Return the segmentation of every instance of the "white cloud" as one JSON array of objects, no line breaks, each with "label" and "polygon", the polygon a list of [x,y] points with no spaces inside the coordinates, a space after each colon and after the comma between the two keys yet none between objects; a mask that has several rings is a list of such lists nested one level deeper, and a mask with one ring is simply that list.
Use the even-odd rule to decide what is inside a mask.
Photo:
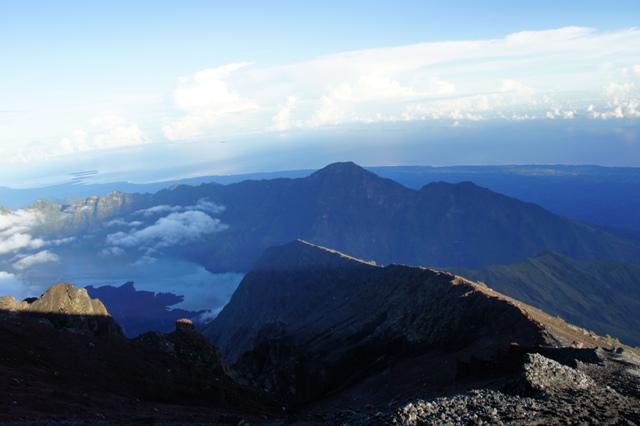
[{"label": "white cloud", "polygon": [[[640,66],[633,62],[640,45],[640,31],[634,28],[613,32],[603,32],[581,27],[566,27],[552,30],[521,32],[494,39],[419,43],[412,45],[345,52],[321,56],[305,62],[260,69],[256,64],[236,63],[197,72],[179,81],[174,92],[175,106],[186,113],[184,117],[168,122],[163,129],[165,136],[173,140],[218,136],[233,132],[283,131],[352,123],[395,122],[413,120],[439,120],[474,121],[488,119],[530,119],[557,118],[552,109],[559,108],[562,118],[597,115],[586,113],[589,104],[602,105],[607,102],[597,92],[613,76],[632,78],[630,70],[636,73]],[[599,114],[597,118],[631,116],[637,112],[633,98],[610,108],[609,114]]]},{"label": "white cloud", "polygon": [[61,245],[67,244],[76,240],[76,238],[74,237],[68,237],[66,238],[56,239],[49,242],[50,244],[58,246]]},{"label": "white cloud", "polygon": [[128,224],[124,219],[120,218],[109,221],[105,225],[106,227],[123,226],[129,225]]},{"label": "white cloud", "polygon": [[227,207],[218,205],[204,198],[198,200],[195,206],[191,206],[187,207],[187,210],[196,210],[205,211],[214,214],[219,214],[225,211]]},{"label": "white cloud", "polygon": [[[100,253],[101,258],[102,257],[115,256],[121,256],[126,254],[125,250],[119,247],[109,247],[107,248],[103,248]],[[122,235],[126,235],[123,232]]]},{"label": "white cloud", "polygon": [[609,119],[636,118],[640,117],[640,92],[637,88],[634,82],[627,82],[623,83],[611,82],[604,87],[603,92],[606,104],[598,108],[592,104],[587,108],[587,113],[589,117],[597,119]]},{"label": "white cloud", "polygon": [[495,109],[504,105],[504,99],[502,95],[494,94],[492,95],[483,95],[465,96],[418,102],[408,105],[403,113],[403,118],[405,121],[426,120],[453,120],[458,122],[463,121],[477,121],[484,120],[487,116],[492,114]]},{"label": "white cloud", "polygon": [[273,125],[267,128],[267,130],[272,131],[283,131],[289,129],[295,125],[292,121],[292,111],[296,106],[298,100],[296,96],[289,96],[286,101],[286,105],[279,110],[272,118]]},{"label": "white cloud", "polygon": [[36,264],[52,262],[59,262],[59,256],[47,250],[43,250],[33,255],[30,255],[23,257],[12,265],[16,270],[23,270],[28,268]]},{"label": "white cloud", "polygon": [[150,217],[157,214],[162,214],[170,212],[176,212],[185,209],[181,206],[157,205],[159,206],[154,206],[150,208],[142,210],[136,212],[137,214],[141,214],[145,217]]},{"label": "white cloud", "polygon": [[217,308],[212,310],[206,310],[195,318],[192,319],[194,322],[202,324],[208,323],[217,317],[224,307],[225,306],[221,306]]},{"label": "white cloud", "polygon": [[91,134],[81,129],[77,129],[72,132],[71,136],[63,139],[58,147],[53,150],[52,155],[58,155],[97,150],[127,147],[147,144],[152,142],[149,136],[139,129],[137,125],[133,123],[128,123],[120,117],[111,116],[93,119],[90,123],[93,128]]},{"label": "white cloud", "polygon": [[242,98],[235,90],[231,89],[225,79],[237,70],[252,64],[248,63],[234,63],[217,68],[206,69],[195,73],[190,76],[178,79],[178,87],[175,89],[174,96],[176,104],[179,108],[186,110],[203,110],[214,109],[223,112],[232,112],[244,109],[253,103]]},{"label": "white cloud", "polygon": [[227,120],[234,120],[235,116],[241,113],[258,109],[256,102],[242,96],[236,89],[231,87],[228,80],[235,72],[251,64],[247,63],[233,63],[221,67],[202,70],[187,77],[180,78],[174,93],[175,106],[187,113],[184,117],[171,121],[163,127],[163,133],[169,140],[187,139],[194,138],[227,124]]},{"label": "white cloud", "polygon": [[501,81],[500,92],[504,92],[513,93],[517,95],[529,96],[535,93],[534,89],[514,80],[507,79]]},{"label": "white cloud", "polygon": [[3,214],[0,214],[0,236],[12,235],[12,234],[24,232],[30,229],[42,219],[36,213],[24,210],[21,209]]},{"label": "white cloud", "polygon": [[36,225],[41,222],[42,218],[36,213],[23,210],[18,210],[0,215],[0,255],[25,249],[39,249],[47,243],[43,240],[38,238],[33,238],[29,231]]},{"label": "white cloud", "polygon": [[138,230],[134,230],[128,233],[120,232],[108,235],[106,241],[109,245],[128,247],[136,247],[136,246],[157,248],[162,247],[185,244],[199,239],[205,235],[221,231],[229,227],[219,220],[213,218],[201,211],[188,211],[180,213],[171,213],[167,217],[161,218],[154,224],[148,227]]},{"label": "white cloud", "polygon": [[[223,206],[218,205],[210,201],[206,198],[202,198],[197,201],[195,205],[185,206],[175,205],[177,206],[161,205],[154,206],[146,209],[136,211],[134,214],[140,214],[147,218],[155,215],[169,213],[184,211],[205,211],[214,214],[222,213],[226,208]],[[134,226],[131,223],[130,226]]]},{"label": "white cloud", "polygon": [[11,252],[15,252],[19,250],[26,249],[37,249],[42,247],[45,245],[45,241],[38,238],[33,238],[30,234],[17,233],[12,235],[7,238],[2,238],[0,241],[0,254],[3,254]]},{"label": "white cloud", "polygon": [[[278,106],[268,130],[286,130],[292,127],[311,127],[356,122],[444,119],[467,120],[510,117],[544,118],[546,106],[553,105],[574,111],[575,93],[596,89],[611,71],[628,65],[629,52],[637,51],[640,33],[634,29],[605,34],[588,28],[569,27],[548,31],[529,31],[513,34],[501,39],[428,43],[396,47],[348,52],[320,57],[307,62],[265,71],[273,80],[294,82],[281,95],[298,100],[295,105]],[[598,63],[598,56],[605,54],[608,71],[584,73],[584,62]],[[295,111],[302,112],[304,107],[306,116],[293,117]]]},{"label": "white cloud", "polygon": [[27,164],[38,161],[49,161],[57,157],[73,154],[143,145],[151,143],[151,138],[134,123],[129,123],[119,117],[107,117],[91,120],[88,124],[88,129],[76,129],[71,131],[69,136],[62,138],[59,142],[47,143],[34,142],[25,146],[20,145],[4,152],[0,162],[7,164]]},{"label": "white cloud", "polygon": [[[306,61],[270,66],[240,62],[199,70],[176,80],[173,88],[163,98],[171,103],[165,110],[140,111],[134,119],[123,111],[113,110],[116,115],[88,121],[83,125],[65,125],[65,131],[51,143],[43,136],[32,145],[20,144],[3,152],[0,161],[17,163],[51,159],[56,155],[86,153],[106,155],[108,149],[150,144],[152,136],[161,133],[171,141],[190,141],[192,147],[220,164],[237,161],[262,143],[261,133],[302,130],[296,136],[311,128],[325,128],[335,125],[432,120],[440,120],[464,125],[466,121],[589,117],[596,119],[638,117],[637,94],[610,95],[601,90],[609,84],[640,86],[640,30],[634,28],[606,32],[589,28],[568,27],[543,31],[527,31],[489,39],[431,42],[402,46],[366,49],[319,56]],[[158,142],[163,150],[176,152],[175,144]],[[77,156],[69,155],[65,159],[70,164]],[[158,101],[157,108],[167,107]],[[555,107],[562,113],[557,117]]]}]

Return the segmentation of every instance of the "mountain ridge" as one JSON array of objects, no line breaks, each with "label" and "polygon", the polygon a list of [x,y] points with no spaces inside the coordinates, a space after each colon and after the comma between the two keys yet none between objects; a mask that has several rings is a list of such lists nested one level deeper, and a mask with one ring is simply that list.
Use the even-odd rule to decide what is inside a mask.
[{"label": "mountain ridge", "polygon": [[[418,190],[407,188],[391,180],[382,178],[350,162],[329,165],[307,177],[240,182],[227,185],[203,184],[196,186],[180,186],[153,194],[126,194],[117,192],[77,202],[71,206],[54,206],[44,203],[34,206],[34,212],[50,218],[33,226],[33,239],[50,244],[50,254],[44,253],[41,259],[57,259],[58,263],[98,256],[107,264],[127,268],[131,265],[148,265],[166,259],[177,259],[204,267],[211,274],[248,271],[268,247],[280,245],[298,238],[384,265],[395,263],[443,268],[454,267],[474,269],[490,265],[513,264],[549,250],[583,261],[613,260],[640,264],[640,243],[554,214],[533,203],[526,203],[469,183],[431,183]],[[5,266],[15,269],[15,260],[6,255]],[[74,269],[64,264],[58,269],[65,274]],[[134,279],[129,277],[117,278],[121,283]]]},{"label": "mountain ridge", "polygon": [[[532,203],[525,203],[468,183],[453,184],[431,183],[416,191],[388,179],[381,178],[352,163],[338,163],[324,168],[306,178],[248,181],[227,185],[205,184],[195,187],[181,186],[172,190],[163,190],[153,195],[112,193],[104,197],[92,197],[61,209],[57,220],[41,226],[41,231],[68,235],[97,226],[102,222],[161,204],[172,206],[195,204],[202,199],[208,199],[227,208],[219,217],[231,226],[229,231],[212,241],[214,253],[208,259],[201,255],[195,259],[211,270],[247,270],[265,248],[298,238],[343,250],[362,258],[371,258],[382,264],[397,262],[429,266],[461,266],[473,268],[490,264],[513,263],[548,249],[582,260],[614,259],[640,263],[640,244],[558,216]],[[488,249],[484,243],[502,240]],[[253,242],[249,245],[238,246],[238,240]],[[243,258],[249,260],[242,264],[233,264]],[[488,225],[494,226],[489,232],[485,231]],[[441,234],[436,240],[433,230]],[[406,248],[407,240],[412,247]]]},{"label": "mountain ridge", "polygon": [[[248,333],[256,337],[230,371],[220,352],[199,334],[190,320],[179,319],[172,333],[148,332],[133,340],[65,326],[60,327],[29,312],[18,316],[11,305],[35,305],[37,300],[18,302],[10,297],[0,298],[0,421],[45,423],[192,424],[338,425],[348,423],[355,426],[398,424],[481,424],[502,422],[515,425],[572,423],[631,424],[640,418],[638,379],[640,356],[629,348],[569,324],[478,284],[448,273],[402,265],[378,266],[330,249],[297,240],[267,251],[245,284],[262,287],[264,295],[256,306],[240,292],[237,312],[249,311],[249,318],[272,317]],[[60,283],[46,291],[35,313],[45,311],[66,317],[105,314],[103,305],[69,283]],[[229,375],[238,375],[246,384],[241,385]]]},{"label": "mountain ridge", "polygon": [[610,334],[630,345],[640,345],[640,339],[635,331],[640,327],[640,290],[637,284],[640,280],[640,266],[616,261],[604,260],[593,262],[583,262],[551,251],[547,251],[539,255],[511,265],[493,265],[474,270],[458,268],[450,268],[451,272],[462,275],[472,280],[481,281],[497,291],[506,293],[526,303],[542,308],[550,314],[560,316],[570,322],[577,324],[601,334]]},{"label": "mountain ridge", "polygon": [[245,277],[229,303],[202,332],[218,347],[237,373],[259,386],[298,402],[306,402],[344,391],[367,377],[381,374],[397,365],[412,365],[416,362],[431,366],[432,371],[414,372],[430,382],[430,386],[448,386],[471,375],[500,371],[513,372],[511,365],[517,364],[523,348],[546,347],[594,346],[605,342],[577,327],[569,326],[534,308],[455,275],[430,269],[400,265],[378,266],[335,251],[298,240],[282,246],[270,248]]},{"label": "mountain ridge", "polygon": [[[366,169],[382,177],[390,178],[408,188],[419,189],[428,183],[442,181],[453,183],[472,181],[481,186],[524,201],[534,202],[555,213],[578,221],[595,225],[640,230],[640,220],[636,212],[640,207],[640,197],[629,197],[640,184],[640,168],[595,166],[591,165],[513,165],[491,166],[371,166]],[[16,189],[0,187],[0,194],[7,206],[13,209],[24,208],[36,200],[49,197],[53,204],[72,204],[78,199],[93,195],[104,195],[114,190],[130,193],[154,193],[174,185],[199,185],[203,183],[219,183],[225,185],[246,180],[257,180],[307,177],[316,170],[300,170],[245,174],[224,176],[216,175],[147,184],[131,184],[124,182],[109,184],[99,184],[88,182],[81,184],[62,184],[44,188]]]}]

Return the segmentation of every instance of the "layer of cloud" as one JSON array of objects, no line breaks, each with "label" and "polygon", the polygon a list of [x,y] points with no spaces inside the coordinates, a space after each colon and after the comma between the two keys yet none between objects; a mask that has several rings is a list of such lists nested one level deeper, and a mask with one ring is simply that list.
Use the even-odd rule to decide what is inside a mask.
[{"label": "layer of cloud", "polygon": [[73,153],[107,149],[127,147],[151,143],[150,137],[138,128],[140,127],[133,123],[127,123],[123,118],[111,116],[110,117],[98,118],[91,121],[91,133],[81,129],[74,130],[70,136],[63,139],[60,143],[59,147],[53,150],[53,155],[68,154]]},{"label": "layer of cloud", "polygon": [[[425,120],[548,119],[637,117],[637,91],[630,80],[637,77],[640,67],[631,61],[640,53],[640,31],[634,28],[615,32],[599,32],[591,28],[567,27],[554,30],[520,32],[497,39],[424,43],[414,45],[346,52],[319,57],[306,62],[264,69],[239,63],[199,72],[179,82],[175,95],[176,106],[186,113],[184,117],[165,128],[165,135],[172,139],[203,136],[222,129],[226,124],[216,122],[222,114],[232,111],[239,127],[256,131],[283,131],[349,123],[363,123]],[[248,110],[258,110],[260,118],[242,116]],[[597,110],[598,115],[589,110],[590,105]],[[618,95],[608,94],[613,89]]]},{"label": "layer of cloud", "polygon": [[[640,95],[640,30],[633,28],[607,32],[581,26],[541,31],[525,31],[491,39],[430,42],[409,45],[342,52],[316,57],[302,62],[265,66],[259,63],[239,62],[198,70],[174,81],[165,81],[164,93],[153,106],[135,104],[138,109],[109,111],[113,115],[91,120],[92,114],[82,118],[83,122],[67,127],[49,140],[23,137],[24,143],[0,150],[0,162],[16,163],[6,176],[22,172],[18,165],[38,160],[58,165],[62,176],[82,158],[95,169],[108,163],[111,173],[129,171],[148,161],[163,163],[171,156],[171,167],[197,161],[215,163],[216,172],[266,161],[256,157],[270,148],[265,140],[310,140],[322,132],[340,128],[371,129],[374,123],[389,124],[423,122],[446,126],[476,126],[480,121],[573,120],[613,120],[638,118]],[[134,151],[133,147],[140,147],[140,156],[119,156],[121,150]],[[189,142],[189,150],[176,142]]]},{"label": "layer of cloud", "polygon": [[588,107],[589,117],[594,118],[610,119],[619,118],[636,118],[640,117],[640,92],[634,82],[620,83],[611,82],[607,85],[603,91],[607,101],[606,107],[600,112],[593,104]]},{"label": "layer of cloud", "polygon": [[0,235],[3,236],[24,232],[36,225],[40,219],[37,214],[24,210],[17,210],[0,214]]},{"label": "layer of cloud", "polygon": [[53,253],[48,250],[44,250],[32,255],[28,255],[23,257],[19,260],[13,263],[13,268],[20,271],[28,268],[36,264],[46,263],[53,262],[57,262],[61,259],[57,255]]},{"label": "layer of cloud", "polygon": [[139,230],[133,230],[127,233],[123,232],[119,232],[107,235],[106,243],[110,245],[124,247],[147,247],[158,248],[176,245],[180,245],[195,241],[206,235],[226,229],[228,226],[222,223],[219,219],[215,219],[201,211],[188,211],[179,213],[172,213],[165,217],[158,219],[155,224]]},{"label": "layer of cloud", "polygon": [[44,246],[46,242],[39,238],[34,238],[29,231],[43,219],[38,214],[23,210],[12,211],[4,214],[0,214],[0,254],[4,254],[12,252],[17,252],[21,250],[27,250],[38,249]]},{"label": "layer of cloud", "polygon": [[242,113],[258,109],[258,105],[255,101],[243,96],[234,88],[228,80],[233,73],[251,64],[249,63],[233,63],[221,67],[202,70],[186,77],[180,78],[174,93],[174,99],[176,107],[188,115],[167,123],[162,129],[165,136],[171,140],[187,139],[199,136],[204,133],[226,125],[228,120],[232,120]]},{"label": "layer of cloud", "polygon": [[159,205],[135,212],[135,214],[140,214],[147,218],[157,215],[185,211],[201,211],[213,214],[218,214],[224,212],[225,207],[216,204],[205,198],[198,200],[195,205],[183,206],[177,205],[173,206],[165,205]]},{"label": "layer of cloud", "polygon": [[153,141],[148,134],[140,129],[138,125],[127,121],[119,117],[110,116],[92,119],[81,128],[71,130],[69,135],[63,138],[56,143],[43,143],[33,142],[26,146],[11,150],[2,158],[2,162],[11,164],[22,163],[26,164],[34,161],[43,160],[47,161],[62,156],[108,150],[119,149],[149,144]]}]

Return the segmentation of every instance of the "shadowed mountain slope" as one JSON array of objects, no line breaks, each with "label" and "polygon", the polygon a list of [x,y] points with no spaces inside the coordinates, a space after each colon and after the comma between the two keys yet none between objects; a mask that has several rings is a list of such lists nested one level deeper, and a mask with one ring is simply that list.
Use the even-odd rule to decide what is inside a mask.
[{"label": "shadowed mountain slope", "polygon": [[[381,178],[351,163],[338,163],[326,167],[305,179],[239,183],[226,188],[235,202],[221,201],[228,209],[220,218],[231,226],[229,232],[219,236],[224,242],[227,237],[230,242],[218,250],[229,250],[229,245],[239,241],[254,241],[251,252],[298,238],[345,252],[362,259],[370,259],[382,264],[397,263],[432,266],[458,266],[475,267],[492,264],[512,263],[550,249],[578,259],[588,260],[608,258],[640,263],[640,248],[635,244],[557,216],[533,204],[523,202],[486,190],[468,182],[459,184],[432,183],[417,191],[408,189],[390,180]],[[219,258],[214,247],[207,263],[212,268]],[[246,256],[246,251],[237,252],[238,257]],[[241,201],[234,197],[248,197]]]},{"label": "shadowed mountain slope", "polygon": [[[255,341],[239,339],[242,345],[255,348],[241,355],[234,371],[260,388],[252,388],[233,381],[219,351],[201,336],[189,320],[177,320],[175,331],[165,334],[150,331],[133,340],[93,333],[80,323],[61,322],[62,328],[38,315],[42,310],[63,317],[98,315],[104,310],[98,300],[87,304],[86,292],[63,282],[45,293],[35,312],[15,310],[15,304],[37,304],[34,300],[20,302],[4,297],[0,318],[0,421],[9,424],[219,424],[311,425],[466,424],[637,424],[640,419],[639,390],[640,357],[628,348],[579,348],[607,343],[603,339],[507,297],[450,274],[400,265],[380,267],[300,241],[268,250],[246,284],[262,294],[262,300],[247,300],[253,304],[236,304],[237,317],[253,327],[244,328]],[[289,405],[293,401],[307,401],[319,398],[303,406]],[[273,390],[290,397],[285,402]]]},{"label": "shadowed mountain slope", "polygon": [[221,351],[223,355],[239,372],[259,385],[300,402],[320,398],[348,387],[403,360],[419,359],[429,370],[420,372],[431,385],[450,384],[479,368],[488,374],[496,370],[508,370],[511,361],[509,351],[513,344],[526,347],[547,344],[569,345],[572,341],[582,341],[593,346],[594,340],[576,327],[568,329],[541,312],[457,276],[428,269],[399,265],[380,267],[300,240],[269,249],[245,277],[229,303],[203,332]]},{"label": "shadowed mountain slope", "polygon": [[381,176],[392,179],[410,188],[419,189],[429,182],[445,181],[451,183],[470,181],[496,192],[525,201],[534,202],[555,213],[578,221],[612,227],[619,227],[640,230],[640,217],[637,213],[640,209],[640,198],[638,192],[640,185],[640,168],[610,167],[587,165],[505,165],[503,166],[451,166],[447,167],[407,166],[372,167],[368,169]]},{"label": "shadowed mountain slope", "polygon": [[552,252],[547,252],[536,257],[511,265],[490,266],[476,270],[468,270],[457,268],[450,271],[476,281],[482,281],[495,290],[507,294],[524,302],[538,307],[551,314],[560,316],[569,322],[593,330],[601,335],[610,334],[633,346],[640,345],[640,270],[640,266],[616,261],[604,261],[588,262],[580,261]]}]

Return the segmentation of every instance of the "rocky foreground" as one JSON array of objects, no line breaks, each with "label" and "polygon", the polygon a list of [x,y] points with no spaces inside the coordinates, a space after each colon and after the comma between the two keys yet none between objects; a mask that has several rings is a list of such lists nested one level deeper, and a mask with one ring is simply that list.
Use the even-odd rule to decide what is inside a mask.
[{"label": "rocky foreground", "polygon": [[324,424],[341,425],[492,425],[640,425],[640,359],[637,354],[627,350],[610,351],[599,348],[582,353],[596,357],[588,363],[574,361],[575,368],[564,365],[538,354],[528,354],[521,373],[515,378],[498,387],[476,388],[451,396],[417,400],[396,404],[376,411],[344,410],[324,419]]},{"label": "rocky foreground", "polygon": [[[38,299],[18,303],[12,298],[0,298],[0,419],[0,423],[36,421],[40,424],[98,422],[113,424],[152,424],[159,422],[215,423],[219,421],[236,423],[244,418],[251,422],[281,416],[280,402],[268,394],[238,384],[230,377],[217,349],[204,339],[189,320],[178,320],[175,331],[166,334],[150,332],[133,339],[125,338],[99,301],[90,298],[84,289],[78,289],[66,282],[51,288]],[[48,313],[41,306],[49,306]]]},{"label": "rocky foreground", "polygon": [[635,350],[577,327],[454,275],[406,266],[381,267],[299,241],[267,253],[239,289],[226,314],[207,331],[218,330],[222,352],[201,335],[189,320],[179,320],[171,333],[150,332],[128,340],[100,302],[68,283],[57,284],[38,298],[20,302],[10,297],[0,298],[0,425],[94,424],[327,425],[542,425],[589,424],[640,425],[640,357]]}]

